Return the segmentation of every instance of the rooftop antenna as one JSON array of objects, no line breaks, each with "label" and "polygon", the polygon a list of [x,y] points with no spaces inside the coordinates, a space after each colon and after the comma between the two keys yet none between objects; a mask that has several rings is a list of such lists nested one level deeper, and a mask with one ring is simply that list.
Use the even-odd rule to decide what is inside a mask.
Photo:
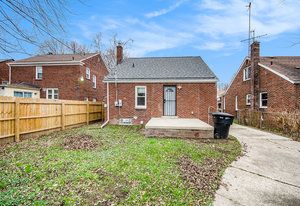
[{"label": "rooftop antenna", "polygon": [[248,15],[249,13],[248,20],[248,39],[245,39],[240,42],[244,42],[247,41],[248,43],[248,55],[250,58],[251,52],[251,43],[252,43],[258,38],[260,38],[265,36],[268,34],[258,35],[260,36],[255,36],[255,30],[251,30],[251,15],[252,5],[251,0],[247,6],[246,6],[248,9]]},{"label": "rooftop antenna", "polygon": [[251,35],[251,0],[247,6],[246,6],[248,9],[249,16],[248,19],[248,56],[250,56],[250,49],[251,41],[250,43],[251,39],[250,41]]}]

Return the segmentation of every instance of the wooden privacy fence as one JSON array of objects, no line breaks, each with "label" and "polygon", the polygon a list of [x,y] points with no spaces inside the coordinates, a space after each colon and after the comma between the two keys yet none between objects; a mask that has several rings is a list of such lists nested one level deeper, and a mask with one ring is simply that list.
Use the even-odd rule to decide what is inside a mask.
[{"label": "wooden privacy fence", "polygon": [[10,142],[14,141],[18,142],[24,136],[34,136],[55,130],[63,130],[67,128],[89,123],[95,121],[99,121],[104,120],[104,112],[103,103],[83,101],[59,100],[34,99],[7,97],[0,97],[0,143]]}]

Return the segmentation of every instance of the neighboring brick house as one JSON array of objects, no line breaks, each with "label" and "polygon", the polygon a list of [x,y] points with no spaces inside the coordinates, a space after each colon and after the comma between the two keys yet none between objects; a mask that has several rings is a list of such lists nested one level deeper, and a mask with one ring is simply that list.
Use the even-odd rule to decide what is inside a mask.
[{"label": "neighboring brick house", "polygon": [[8,63],[11,71],[10,82],[11,84],[26,83],[36,85],[41,87],[40,98],[55,99],[80,100],[103,101],[106,94],[103,79],[108,73],[107,69],[99,53],[92,53],[90,54],[67,54],[55,55],[51,54],[47,55],[40,55]]},{"label": "neighboring brick house", "polygon": [[9,67],[7,63],[14,61],[13,59],[0,59],[0,84],[7,84],[9,80]]},{"label": "neighboring brick house", "polygon": [[216,98],[217,88],[216,86],[217,78],[204,61],[199,57],[162,57],[128,58],[123,60],[122,53],[122,46],[117,46],[117,64],[115,71],[106,76],[104,81],[107,85],[108,107],[108,118],[111,123],[136,124],[145,124],[153,117],[171,116],[182,118],[197,118],[203,121],[208,122],[209,111],[215,111],[217,106]]},{"label": "neighboring brick house", "polygon": [[227,90],[222,100],[226,112],[233,114],[242,109],[251,109],[269,112],[292,111],[300,108],[300,56],[284,56],[260,57],[260,46],[259,42],[254,42],[251,46],[251,58],[245,58]]}]

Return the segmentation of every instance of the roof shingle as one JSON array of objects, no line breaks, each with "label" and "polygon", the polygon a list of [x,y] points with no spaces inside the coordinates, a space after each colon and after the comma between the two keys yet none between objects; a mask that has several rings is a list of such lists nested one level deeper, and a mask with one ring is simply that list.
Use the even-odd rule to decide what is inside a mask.
[{"label": "roof shingle", "polygon": [[116,66],[115,70],[115,74],[111,73],[107,76],[106,76],[105,80],[114,80],[115,78],[118,80],[141,80],[180,79],[212,79],[217,80],[216,76],[202,59],[200,56],[196,56],[194,57],[154,57],[136,58],[132,58],[124,59],[122,63]]}]

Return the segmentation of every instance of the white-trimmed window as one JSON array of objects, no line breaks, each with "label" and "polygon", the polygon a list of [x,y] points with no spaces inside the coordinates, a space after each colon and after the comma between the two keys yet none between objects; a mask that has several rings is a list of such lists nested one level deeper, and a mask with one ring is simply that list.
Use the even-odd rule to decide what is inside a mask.
[{"label": "white-trimmed window", "polygon": [[47,88],[46,93],[46,98],[49,99],[58,99],[59,97],[59,90],[56,88]]},{"label": "white-trimmed window", "polygon": [[243,81],[249,80],[251,77],[251,67],[248,67],[244,69],[243,72]]},{"label": "white-trimmed window", "polygon": [[90,68],[86,67],[86,79],[90,79]]},{"label": "white-trimmed window", "polygon": [[246,105],[251,105],[251,99],[252,95],[250,94],[246,94]]},{"label": "white-trimmed window", "polygon": [[223,100],[223,109],[225,112],[226,106],[226,97],[224,95]]},{"label": "white-trimmed window", "polygon": [[32,92],[18,91],[14,91],[14,97],[28,98],[32,98]]},{"label": "white-trimmed window", "polygon": [[136,86],[135,89],[135,108],[140,109],[146,109],[147,99],[147,95],[146,86]]},{"label": "white-trimmed window", "polygon": [[260,95],[260,108],[267,108],[268,102],[268,93],[266,92],[261,92]]},{"label": "white-trimmed window", "polygon": [[235,96],[235,110],[238,111],[238,96]]},{"label": "white-trimmed window", "polygon": [[93,75],[93,88],[96,88],[96,77],[97,76]]},{"label": "white-trimmed window", "polygon": [[43,71],[42,66],[36,66],[36,79],[41,80],[43,75]]}]

